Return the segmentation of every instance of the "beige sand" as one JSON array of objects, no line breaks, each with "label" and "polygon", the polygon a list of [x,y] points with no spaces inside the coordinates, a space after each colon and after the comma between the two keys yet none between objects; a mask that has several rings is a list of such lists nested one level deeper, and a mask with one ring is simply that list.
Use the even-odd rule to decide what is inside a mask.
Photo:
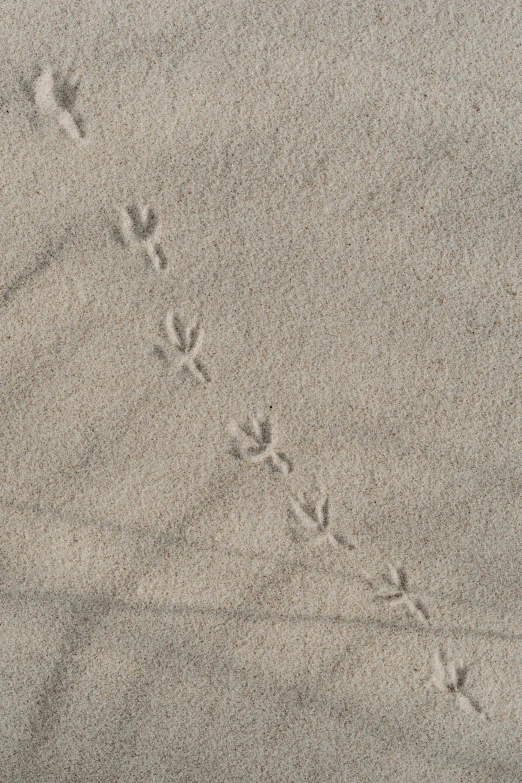
[{"label": "beige sand", "polygon": [[[0,61],[2,243],[1,252],[1,492],[0,779],[1,783],[222,782],[522,781],[521,557],[521,272],[522,12],[519,2],[352,1],[28,2],[5,1],[2,6]],[[388,563],[402,565],[409,582],[393,571],[382,581]],[[464,684],[456,668],[460,659],[470,667]],[[277,429],[276,441],[260,418],[265,414]],[[237,429],[250,420],[252,440]]]}]

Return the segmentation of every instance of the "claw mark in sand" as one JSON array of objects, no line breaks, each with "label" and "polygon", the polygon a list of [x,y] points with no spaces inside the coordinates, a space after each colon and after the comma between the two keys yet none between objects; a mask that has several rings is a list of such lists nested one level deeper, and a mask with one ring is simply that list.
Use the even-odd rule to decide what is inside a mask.
[{"label": "claw mark in sand", "polygon": [[205,367],[198,356],[203,344],[204,332],[196,318],[190,325],[185,327],[179,319],[175,317],[173,309],[168,311],[165,321],[165,325],[168,337],[171,343],[179,354],[177,366],[179,370],[187,370],[199,381],[203,383],[211,382]]},{"label": "claw mark in sand", "polygon": [[489,720],[488,716],[482,709],[479,704],[465,694],[462,689],[464,687],[468,669],[460,660],[458,664],[454,660],[449,660],[442,650],[437,650],[432,657],[432,675],[429,679],[429,685],[440,692],[455,699],[456,703],[460,709],[469,714],[474,714],[479,715],[482,720]]},{"label": "claw mark in sand", "polygon": [[306,496],[300,501],[290,495],[291,514],[310,534],[304,539],[314,545],[319,545],[325,543],[331,544],[337,547],[341,546],[351,549],[355,549],[354,545],[349,543],[344,536],[331,532],[330,528],[329,507],[329,499],[323,487],[319,489],[318,497],[314,501],[311,496]]},{"label": "claw mark in sand", "polygon": [[380,580],[380,584],[371,579],[370,575],[364,574],[363,577],[367,584],[375,591],[374,600],[379,601],[386,601],[392,604],[403,604],[406,608],[410,615],[420,620],[424,623],[429,623],[429,615],[427,610],[421,601],[414,595],[410,593],[408,586],[408,579],[405,570],[388,563],[389,575],[383,575]]},{"label": "claw mark in sand", "polygon": [[230,432],[232,436],[232,442],[230,453],[236,458],[251,464],[259,464],[267,461],[277,472],[287,475],[292,471],[292,464],[286,455],[282,452],[277,450],[277,439],[274,422],[266,415],[252,417],[248,423],[239,426],[234,420],[230,426]]},{"label": "claw mark in sand", "polygon": [[77,95],[81,77],[72,75],[70,71],[64,76],[50,68],[45,68],[33,84],[33,92],[35,105],[42,115],[54,118],[62,128],[77,145],[83,145],[87,142],[83,121],[81,117],[75,110]]},{"label": "claw mark in sand", "polygon": [[121,223],[121,233],[124,244],[138,244],[143,248],[154,267],[158,271],[166,268],[167,263],[160,244],[162,230],[158,214],[148,205],[140,207],[134,204],[120,209]]}]

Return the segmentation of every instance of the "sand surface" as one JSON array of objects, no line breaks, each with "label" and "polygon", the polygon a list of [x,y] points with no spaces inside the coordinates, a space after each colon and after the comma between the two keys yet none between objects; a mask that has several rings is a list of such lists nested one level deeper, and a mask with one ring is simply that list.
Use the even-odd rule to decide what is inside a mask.
[{"label": "sand surface", "polygon": [[[522,326],[522,10],[519,2],[264,0],[61,2],[3,0],[0,30],[1,162],[0,349],[0,783],[251,783],[522,782],[521,330]],[[391,563],[403,567],[408,579],[395,601],[375,600],[377,581]],[[448,664],[441,693],[429,684],[438,649]],[[250,422],[260,446],[233,440],[233,426]],[[461,660],[470,668],[456,690],[451,662]]]}]

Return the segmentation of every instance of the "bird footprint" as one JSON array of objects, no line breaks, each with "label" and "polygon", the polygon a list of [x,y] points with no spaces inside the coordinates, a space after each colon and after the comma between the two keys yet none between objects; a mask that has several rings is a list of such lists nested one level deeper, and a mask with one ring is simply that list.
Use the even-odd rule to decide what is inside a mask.
[{"label": "bird footprint", "polygon": [[432,674],[429,680],[429,685],[442,693],[455,699],[457,704],[460,709],[469,714],[476,714],[485,720],[489,720],[488,716],[480,706],[479,704],[469,697],[463,691],[468,669],[461,661],[457,664],[454,660],[449,660],[442,650],[440,649],[434,653],[432,660]]},{"label": "bird footprint", "polygon": [[231,453],[237,458],[251,464],[259,464],[267,461],[278,472],[288,475],[292,470],[291,462],[286,455],[277,449],[277,436],[274,422],[266,415],[251,417],[249,422],[239,426],[234,420],[231,425],[232,442]]},{"label": "bird footprint", "polygon": [[133,204],[120,210],[122,239],[125,244],[138,244],[143,248],[154,267],[159,271],[166,268],[167,263],[160,244],[162,230],[158,214],[148,205],[141,207]]},{"label": "bird footprint", "polygon": [[178,358],[177,365],[179,370],[187,370],[199,381],[205,383],[211,382],[205,367],[198,356],[203,344],[204,332],[196,318],[189,326],[184,326],[182,322],[175,316],[173,310],[169,310],[166,317],[165,322],[166,331],[170,342],[178,354]]},{"label": "bird footprint", "polygon": [[388,564],[389,574],[382,575],[377,583],[369,575],[364,574],[364,579],[374,591],[374,600],[379,601],[386,601],[393,605],[399,604],[403,604],[406,608],[409,614],[425,623],[429,623],[429,614],[422,601],[410,592],[408,586],[408,579],[406,573],[403,568],[398,567],[392,564]]},{"label": "bird footprint", "polygon": [[74,76],[70,70],[65,76],[46,67],[34,82],[33,89],[34,101],[37,108],[43,116],[53,117],[67,134],[78,144],[85,144],[86,138],[83,121],[79,114],[75,110],[75,106],[81,77]]},{"label": "bird footprint", "polygon": [[355,548],[353,544],[349,544],[344,536],[331,532],[330,528],[329,507],[329,499],[324,489],[320,489],[318,496],[315,501],[308,495],[300,501],[290,495],[291,513],[295,520],[299,522],[303,528],[310,532],[304,536],[305,540],[315,545],[326,543],[336,546],[343,546],[351,549]]}]

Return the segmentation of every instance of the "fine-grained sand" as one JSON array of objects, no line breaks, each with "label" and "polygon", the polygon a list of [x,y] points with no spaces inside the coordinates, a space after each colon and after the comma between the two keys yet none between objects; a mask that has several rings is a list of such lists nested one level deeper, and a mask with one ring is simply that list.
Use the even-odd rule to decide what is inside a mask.
[{"label": "fine-grained sand", "polygon": [[91,3],[4,1],[0,26],[0,361],[0,782],[5,783],[248,783],[522,782],[520,734],[522,716],[522,549],[519,544],[522,488],[521,392],[522,258],[522,10],[518,2],[212,0]]}]

